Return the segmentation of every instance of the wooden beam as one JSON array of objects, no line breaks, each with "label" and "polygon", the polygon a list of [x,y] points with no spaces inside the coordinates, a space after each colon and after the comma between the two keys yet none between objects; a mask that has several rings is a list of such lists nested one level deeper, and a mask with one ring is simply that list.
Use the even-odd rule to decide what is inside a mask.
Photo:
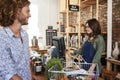
[{"label": "wooden beam", "polygon": [[96,0],[84,0],[86,1],[82,1],[80,4],[80,7],[83,8],[91,5],[96,3]]}]

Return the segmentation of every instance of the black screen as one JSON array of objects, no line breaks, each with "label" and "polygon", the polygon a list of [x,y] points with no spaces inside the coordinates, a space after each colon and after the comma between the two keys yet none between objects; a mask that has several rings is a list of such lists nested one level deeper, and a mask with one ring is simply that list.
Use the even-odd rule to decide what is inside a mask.
[{"label": "black screen", "polygon": [[54,36],[52,40],[52,46],[55,46],[57,48],[59,55],[58,53],[59,57],[60,58],[65,58],[65,44],[64,37]]}]

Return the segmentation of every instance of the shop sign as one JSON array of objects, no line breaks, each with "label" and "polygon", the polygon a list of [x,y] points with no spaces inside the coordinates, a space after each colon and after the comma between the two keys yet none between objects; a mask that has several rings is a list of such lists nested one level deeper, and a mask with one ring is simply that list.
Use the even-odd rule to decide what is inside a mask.
[{"label": "shop sign", "polygon": [[79,6],[77,5],[69,5],[69,10],[72,11],[79,11]]}]

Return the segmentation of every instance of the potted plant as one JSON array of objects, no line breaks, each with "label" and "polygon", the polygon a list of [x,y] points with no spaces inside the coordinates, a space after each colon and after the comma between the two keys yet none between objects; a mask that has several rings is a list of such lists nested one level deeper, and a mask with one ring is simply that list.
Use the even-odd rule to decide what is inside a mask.
[{"label": "potted plant", "polygon": [[[63,69],[63,66],[61,60],[58,58],[53,58],[49,60],[46,66],[46,67],[45,71],[47,76],[47,79],[50,80],[50,76],[52,74],[47,71],[52,67],[52,66],[57,65],[57,68],[59,71]],[[56,76],[56,80],[68,80],[63,78],[67,78],[64,76],[64,74],[60,74]]]}]

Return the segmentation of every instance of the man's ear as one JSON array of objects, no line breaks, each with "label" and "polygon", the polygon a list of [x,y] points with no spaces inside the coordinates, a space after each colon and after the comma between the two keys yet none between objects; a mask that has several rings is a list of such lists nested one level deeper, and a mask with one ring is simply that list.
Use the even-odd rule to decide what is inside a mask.
[{"label": "man's ear", "polygon": [[18,17],[21,12],[21,9],[18,9],[16,12],[16,19]]},{"label": "man's ear", "polygon": [[17,14],[20,14],[21,13],[21,9],[19,8],[18,7]]}]

